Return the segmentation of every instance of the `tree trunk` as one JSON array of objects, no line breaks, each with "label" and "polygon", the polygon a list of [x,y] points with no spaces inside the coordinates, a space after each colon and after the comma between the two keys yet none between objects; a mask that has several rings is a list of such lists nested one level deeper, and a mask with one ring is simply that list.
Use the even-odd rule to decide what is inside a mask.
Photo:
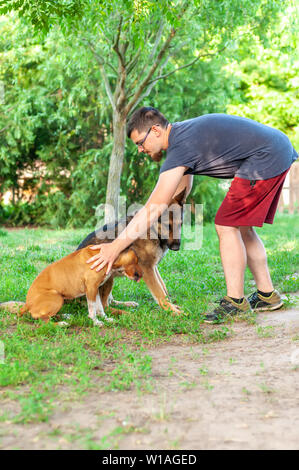
[{"label": "tree trunk", "polygon": [[118,199],[120,192],[120,182],[123,164],[125,150],[126,128],[126,115],[117,110],[113,114],[113,147],[110,162],[108,179],[106,197],[106,205],[111,205],[114,209],[114,214],[109,208],[105,212],[105,223],[113,222],[118,216]]}]

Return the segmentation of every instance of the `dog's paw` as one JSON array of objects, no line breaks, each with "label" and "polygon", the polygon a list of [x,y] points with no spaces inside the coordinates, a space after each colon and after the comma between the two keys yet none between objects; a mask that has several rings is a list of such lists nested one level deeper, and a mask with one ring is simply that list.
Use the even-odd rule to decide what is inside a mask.
[{"label": "dog's paw", "polygon": [[166,298],[159,302],[160,307],[171,312],[172,314],[176,315],[180,315],[184,314],[184,312],[182,308],[172,303]]},{"label": "dog's paw", "polygon": [[66,322],[63,321],[55,323],[57,326],[61,326],[66,327],[64,326],[68,326],[70,325]]},{"label": "dog's paw", "polygon": [[70,319],[71,318],[71,314],[63,314],[62,317],[66,319]]},{"label": "dog's paw", "polygon": [[181,309],[181,308],[177,306],[172,304],[171,309],[172,313],[175,315],[182,315],[186,313]]},{"label": "dog's paw", "polygon": [[8,311],[9,313],[18,314],[19,314],[20,307],[24,306],[25,304],[25,302],[15,301],[9,301],[1,303],[0,304],[0,309]]},{"label": "dog's paw", "polygon": [[96,319],[94,321],[93,319],[93,324],[96,326],[100,327],[104,326],[104,323],[103,322]]},{"label": "dog's paw", "polygon": [[138,307],[139,305],[139,303],[132,301],[118,301],[112,298],[111,298],[109,302],[109,306],[112,302],[112,304],[117,305],[123,305],[127,307]]},{"label": "dog's paw", "polygon": [[127,301],[129,302],[124,302],[124,305],[128,307],[138,307],[139,305],[139,303],[132,301]]}]

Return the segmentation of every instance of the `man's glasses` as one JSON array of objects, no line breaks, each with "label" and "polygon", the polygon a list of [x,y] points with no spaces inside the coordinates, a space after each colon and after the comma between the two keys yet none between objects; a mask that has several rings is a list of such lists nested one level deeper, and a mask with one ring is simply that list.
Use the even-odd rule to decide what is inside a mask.
[{"label": "man's glasses", "polygon": [[142,147],[143,150],[145,150],[143,146],[144,143],[146,139],[151,131],[152,127],[150,127],[147,132],[145,136],[141,141],[137,142],[136,143],[137,147]]}]

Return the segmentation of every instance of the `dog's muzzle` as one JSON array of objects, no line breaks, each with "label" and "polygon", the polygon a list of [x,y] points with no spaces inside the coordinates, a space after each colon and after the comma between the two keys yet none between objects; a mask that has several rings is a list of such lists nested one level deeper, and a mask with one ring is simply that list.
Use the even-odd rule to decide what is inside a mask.
[{"label": "dog's muzzle", "polygon": [[180,242],[172,242],[174,243],[167,244],[167,245],[170,250],[177,251],[180,249]]}]

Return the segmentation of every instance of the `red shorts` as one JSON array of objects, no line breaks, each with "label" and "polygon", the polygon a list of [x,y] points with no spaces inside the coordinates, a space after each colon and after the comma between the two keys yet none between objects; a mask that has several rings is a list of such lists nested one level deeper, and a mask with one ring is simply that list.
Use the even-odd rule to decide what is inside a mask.
[{"label": "red shorts", "polygon": [[251,181],[243,178],[235,177],[232,182],[228,192],[217,213],[215,219],[216,225],[233,226],[255,226],[262,227],[263,223],[267,223],[272,224],[285,178],[289,169],[277,176],[266,180]]}]

